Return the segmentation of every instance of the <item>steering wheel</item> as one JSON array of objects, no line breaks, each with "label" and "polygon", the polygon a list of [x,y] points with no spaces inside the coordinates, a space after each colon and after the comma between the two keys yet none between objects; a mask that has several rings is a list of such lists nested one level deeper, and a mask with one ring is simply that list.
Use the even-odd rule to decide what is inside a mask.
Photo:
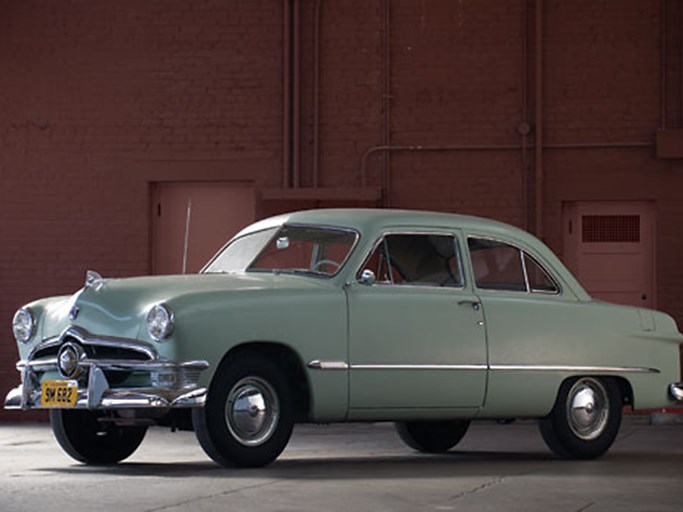
[{"label": "steering wheel", "polygon": [[320,266],[321,267],[324,265],[331,265],[333,266],[335,271],[339,269],[341,265],[337,262],[332,260],[324,259],[317,262],[313,265],[311,270],[316,271],[318,271]]}]

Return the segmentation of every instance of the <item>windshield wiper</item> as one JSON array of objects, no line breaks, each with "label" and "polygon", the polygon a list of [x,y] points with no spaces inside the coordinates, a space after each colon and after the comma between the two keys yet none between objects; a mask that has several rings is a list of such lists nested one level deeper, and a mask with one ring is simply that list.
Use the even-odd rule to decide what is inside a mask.
[{"label": "windshield wiper", "polygon": [[277,272],[284,273],[288,273],[298,275],[305,275],[319,277],[329,277],[329,275],[325,272],[307,269],[282,269]]}]

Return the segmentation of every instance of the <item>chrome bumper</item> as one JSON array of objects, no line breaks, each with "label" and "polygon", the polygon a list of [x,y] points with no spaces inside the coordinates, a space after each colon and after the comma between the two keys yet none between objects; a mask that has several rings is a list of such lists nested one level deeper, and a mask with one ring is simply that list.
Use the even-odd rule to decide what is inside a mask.
[{"label": "chrome bumper", "polygon": [[[197,384],[201,372],[210,366],[207,361],[195,361],[179,363],[168,361],[94,360],[84,360],[79,364],[87,369],[87,387],[79,388],[75,408],[95,410],[111,409],[150,408],[183,408],[202,407],[205,402],[207,389]],[[41,400],[41,385],[40,376],[46,372],[57,370],[56,360],[46,361],[18,362],[17,367],[22,376],[22,384],[9,392],[5,399],[4,409],[44,409]],[[111,386],[104,371],[121,371],[142,372],[148,374],[151,385],[147,387],[124,388]]]},{"label": "chrome bumper", "polygon": [[677,383],[673,383],[669,385],[669,393],[672,398],[677,401],[683,401],[683,382],[679,382]]}]

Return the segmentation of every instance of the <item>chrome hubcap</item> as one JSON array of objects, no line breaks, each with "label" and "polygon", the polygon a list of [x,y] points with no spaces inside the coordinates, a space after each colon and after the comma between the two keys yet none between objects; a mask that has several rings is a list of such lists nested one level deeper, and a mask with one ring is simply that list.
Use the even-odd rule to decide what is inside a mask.
[{"label": "chrome hubcap", "polygon": [[269,383],[258,377],[246,377],[237,382],[230,391],[225,408],[225,418],[228,429],[233,436],[240,444],[251,447],[261,445],[271,437],[277,426],[279,418],[279,402],[276,393]]},{"label": "chrome hubcap", "polygon": [[567,414],[570,429],[579,438],[585,441],[590,441],[599,437],[606,428],[609,412],[609,401],[607,393],[604,387],[597,379],[585,378],[576,382],[569,391],[567,403]]}]

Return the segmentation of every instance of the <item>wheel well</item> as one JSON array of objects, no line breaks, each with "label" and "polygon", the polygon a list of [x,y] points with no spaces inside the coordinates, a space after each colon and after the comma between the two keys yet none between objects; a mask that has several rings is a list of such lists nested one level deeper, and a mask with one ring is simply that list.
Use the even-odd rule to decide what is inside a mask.
[{"label": "wheel well", "polygon": [[619,387],[621,392],[622,400],[624,406],[629,406],[633,409],[634,401],[633,390],[629,381],[622,377],[615,377],[614,379]]},{"label": "wheel well", "polygon": [[[563,381],[560,386],[569,381],[574,381],[582,377],[590,377],[613,380],[619,388],[622,399],[622,404],[625,406],[629,406],[633,409],[634,399],[633,390],[631,384],[626,378],[617,376],[591,375],[586,375],[584,376],[573,376]],[[558,388],[558,394],[560,389]]]},{"label": "wheel well", "polygon": [[219,368],[228,361],[245,354],[254,355],[268,359],[282,369],[289,383],[294,398],[295,416],[295,421],[299,422],[304,421],[308,418],[310,410],[310,389],[302,361],[296,352],[291,348],[279,343],[269,342],[249,342],[233,348],[227,352],[221,361]]}]

